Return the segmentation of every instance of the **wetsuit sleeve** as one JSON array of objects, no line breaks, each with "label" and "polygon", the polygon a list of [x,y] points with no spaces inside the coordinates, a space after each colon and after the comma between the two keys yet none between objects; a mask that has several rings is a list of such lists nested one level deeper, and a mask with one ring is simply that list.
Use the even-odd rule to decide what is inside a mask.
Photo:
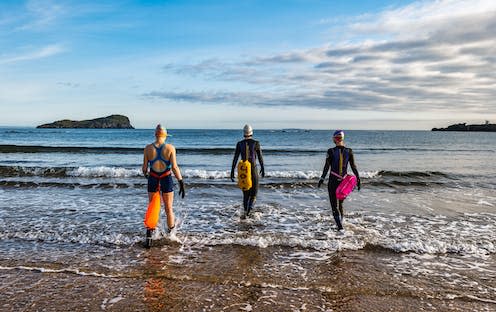
[{"label": "wetsuit sleeve", "polygon": [[260,144],[257,140],[255,147],[256,152],[258,157],[262,172],[263,170],[264,172],[264,163],[261,149]]},{"label": "wetsuit sleeve", "polygon": [[356,164],[354,158],[353,152],[350,148],[349,151],[349,163],[352,170],[358,180],[360,180],[359,173],[356,167]]},{"label": "wetsuit sleeve", "polygon": [[232,164],[231,172],[231,176],[232,178],[234,174],[234,170],[236,166],[236,164],[240,154],[240,151],[239,142],[236,146],[235,152]]},{"label": "wetsuit sleeve", "polygon": [[322,180],[324,180],[326,176],[329,169],[330,165],[332,161],[332,153],[328,150],[324,167],[321,177]]},{"label": "wetsuit sleeve", "polygon": [[173,171],[174,175],[178,181],[182,181],[182,176],[179,167],[177,163],[176,154],[176,150],[174,146],[171,146],[171,154],[170,158],[172,171]]}]

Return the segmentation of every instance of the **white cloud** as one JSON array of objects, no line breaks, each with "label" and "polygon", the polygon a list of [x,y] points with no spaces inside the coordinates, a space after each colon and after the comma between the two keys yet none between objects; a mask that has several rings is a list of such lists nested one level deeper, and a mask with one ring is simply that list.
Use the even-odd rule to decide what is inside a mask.
[{"label": "white cloud", "polygon": [[[275,55],[255,56],[247,60],[233,61],[206,60],[198,64],[179,65],[169,64],[165,70],[204,78],[204,90],[182,91],[155,90],[146,95],[176,101],[184,101],[204,103],[238,103],[267,106],[283,105],[333,109],[345,109],[415,113],[419,111],[476,114],[496,114],[494,102],[496,95],[496,2],[479,0],[475,1],[442,0],[417,2],[402,8],[386,10],[376,15],[362,16],[343,26],[353,37],[346,43],[331,43],[325,46],[303,51],[289,51]],[[238,91],[209,87],[208,81],[236,82]]]},{"label": "white cloud", "polygon": [[28,21],[21,26],[18,30],[37,30],[51,25],[55,23],[57,19],[64,15],[68,10],[60,3],[54,1],[48,0],[31,0],[26,3],[26,13]]},{"label": "white cloud", "polygon": [[14,56],[10,56],[0,57],[0,64],[9,64],[21,62],[26,61],[30,61],[50,57],[64,52],[64,46],[57,44],[52,45],[48,45],[44,47],[39,48],[39,49]]},{"label": "white cloud", "polygon": [[496,2],[489,0],[438,0],[434,1],[418,1],[404,7],[384,11],[376,15],[370,15],[362,17],[358,21],[350,23],[349,30],[367,34],[394,34],[401,38],[413,38],[424,37],[438,30],[459,29],[459,25],[453,24],[454,21],[467,18],[476,25],[478,16],[482,16],[488,13],[496,11]]}]

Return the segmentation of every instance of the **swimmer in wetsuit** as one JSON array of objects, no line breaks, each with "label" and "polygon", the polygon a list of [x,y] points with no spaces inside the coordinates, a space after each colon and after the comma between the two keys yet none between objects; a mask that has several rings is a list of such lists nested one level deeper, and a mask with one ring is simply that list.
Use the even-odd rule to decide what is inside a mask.
[{"label": "swimmer in wetsuit", "polygon": [[[144,154],[142,170],[144,175],[148,178],[148,190],[149,200],[151,202],[154,192],[162,192],[162,197],[165,207],[169,232],[175,227],[175,218],[173,210],[173,200],[174,196],[173,189],[174,184],[172,178],[171,173],[173,173],[179,183],[180,189],[178,193],[183,199],[185,195],[184,184],[182,178],[181,173],[176,161],[176,148],[171,144],[166,144],[165,141],[167,137],[167,131],[160,123],[155,130],[155,135],[156,139],[154,143],[147,145],[144,150]],[[147,238],[151,236],[152,229],[147,229]]]},{"label": "swimmer in wetsuit", "polygon": [[328,185],[328,191],[333,214],[338,230],[339,231],[343,230],[343,200],[339,200],[339,204],[336,195],[336,190],[342,179],[347,173],[348,163],[357,179],[357,189],[360,190],[361,186],[358,170],[357,170],[352,149],[345,147],[344,140],[344,132],[341,130],[334,131],[333,140],[336,146],[328,149],[326,160],[322,174],[318,184],[318,188],[322,185],[330,167],[330,173]]},{"label": "swimmer in wetsuit", "polygon": [[[256,199],[259,183],[259,177],[256,165],[257,155],[260,166],[260,174],[263,178],[265,176],[263,159],[259,141],[253,139],[253,128],[249,125],[245,125],[243,129],[244,136],[244,140],[238,142],[236,146],[235,154],[233,159],[231,172],[230,176],[233,183],[234,181],[234,172],[239,156],[244,160],[248,160],[251,164],[251,168],[252,188],[246,191],[243,191],[243,213],[242,218],[247,217],[253,208]],[[247,154],[248,149],[248,156]]]}]

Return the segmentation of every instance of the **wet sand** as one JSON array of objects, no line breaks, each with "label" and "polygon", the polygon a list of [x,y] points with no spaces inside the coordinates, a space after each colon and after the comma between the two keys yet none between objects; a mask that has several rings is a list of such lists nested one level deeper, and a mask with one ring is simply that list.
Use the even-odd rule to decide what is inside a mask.
[{"label": "wet sand", "polygon": [[[234,245],[205,247],[190,253],[184,252],[179,245],[162,244],[149,250],[136,246],[128,250],[117,250],[118,256],[135,258],[138,264],[121,270],[101,266],[95,261],[94,265],[77,271],[70,269],[70,259],[65,263],[36,263],[28,266],[48,269],[52,272],[21,268],[0,270],[1,281],[0,310],[5,311],[240,311],[491,311],[496,310],[496,302],[490,293],[484,297],[471,285],[457,285],[421,274],[399,274],[391,268],[391,263],[400,262],[402,255],[386,250],[372,248],[356,251],[344,251],[316,260],[309,259],[298,249],[283,247],[260,248]],[[488,288],[496,288],[496,280],[481,277],[478,284],[487,283]],[[20,267],[24,263],[1,263],[2,267]]]}]

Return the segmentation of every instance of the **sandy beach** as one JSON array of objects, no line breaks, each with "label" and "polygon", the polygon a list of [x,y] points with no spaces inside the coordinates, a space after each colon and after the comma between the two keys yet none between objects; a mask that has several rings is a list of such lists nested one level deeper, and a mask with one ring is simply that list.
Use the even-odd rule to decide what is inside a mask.
[{"label": "sandy beach", "polygon": [[[295,249],[289,248],[258,248],[243,246],[223,246],[208,248],[179,264],[170,263],[179,253],[180,246],[172,243],[167,243],[140,254],[140,264],[117,274],[109,274],[104,267],[94,270],[71,271],[70,266],[56,265],[42,273],[34,262],[30,267],[0,271],[2,279],[1,308],[5,311],[230,311],[493,311],[496,306],[496,301],[478,298],[463,290],[470,290],[473,285],[455,285],[432,277],[427,274],[399,274],[389,266],[384,264],[383,258],[401,261],[402,255],[383,250],[369,250],[340,252],[324,261],[306,259],[294,260]],[[495,279],[483,281],[490,287],[496,287]]]}]

